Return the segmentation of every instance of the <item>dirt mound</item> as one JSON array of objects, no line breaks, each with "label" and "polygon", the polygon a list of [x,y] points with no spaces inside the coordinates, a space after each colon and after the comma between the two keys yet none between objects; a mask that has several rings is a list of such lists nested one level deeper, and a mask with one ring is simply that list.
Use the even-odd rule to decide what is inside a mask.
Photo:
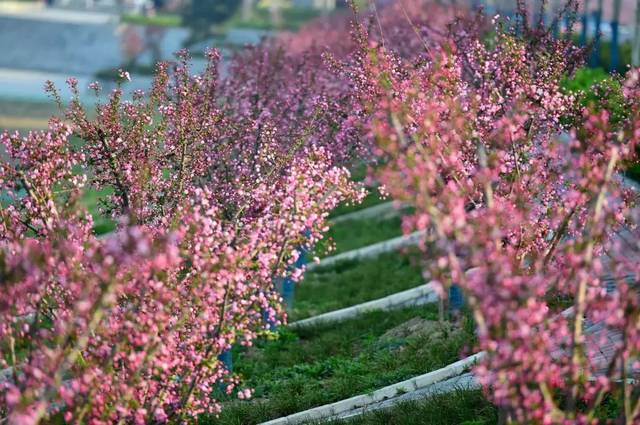
[{"label": "dirt mound", "polygon": [[382,335],[381,339],[403,339],[421,336],[429,336],[429,339],[436,340],[447,338],[452,334],[460,331],[460,328],[449,322],[440,323],[440,322],[417,317],[415,317],[389,330],[384,334]]}]

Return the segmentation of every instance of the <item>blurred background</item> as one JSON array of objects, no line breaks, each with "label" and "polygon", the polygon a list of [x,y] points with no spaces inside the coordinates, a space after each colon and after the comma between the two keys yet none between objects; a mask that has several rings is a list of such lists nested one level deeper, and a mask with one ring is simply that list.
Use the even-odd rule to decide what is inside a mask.
[{"label": "blurred background", "polygon": [[[44,94],[43,85],[49,79],[62,89],[69,76],[76,77],[87,101],[93,101],[87,87],[90,82],[99,81],[107,93],[114,84],[120,67],[126,70],[133,76],[128,89],[149,88],[155,61],[171,59],[174,52],[187,47],[193,55],[194,71],[200,70],[204,63],[202,52],[206,46],[218,47],[226,58],[245,45],[259,42],[261,38],[278,31],[294,31],[314,18],[347,8],[347,0],[0,0],[0,129],[37,129],[46,127],[48,117],[55,112],[55,104]],[[623,72],[629,64],[640,65],[640,0],[581,0],[574,37],[577,44],[593,43],[594,48],[588,64],[594,69]],[[454,7],[483,8],[488,15],[499,14],[507,17],[514,12],[516,0],[439,0]],[[553,25],[551,15],[562,7],[564,0],[548,0],[547,25]],[[567,22],[559,22],[553,30],[562,33]],[[543,0],[530,0],[532,10]],[[375,0],[361,0],[365,6]],[[385,3],[393,0],[376,0]]]},{"label": "blurred background", "polygon": [[204,65],[203,50],[210,45],[220,49],[224,59],[243,46],[259,42],[264,37],[276,31],[294,31],[307,21],[346,7],[346,2],[341,0],[0,0],[0,129],[35,129],[47,127],[47,117],[56,112],[54,103],[46,95],[43,88],[46,80],[52,80],[58,88],[65,88],[65,80],[71,76],[76,77],[87,101],[93,101],[93,96],[86,88],[90,82],[99,81],[107,93],[114,84],[120,67],[131,73],[132,82],[127,85],[127,90],[149,87],[155,62],[172,58],[175,51],[187,47],[193,55],[194,71],[199,71]]}]

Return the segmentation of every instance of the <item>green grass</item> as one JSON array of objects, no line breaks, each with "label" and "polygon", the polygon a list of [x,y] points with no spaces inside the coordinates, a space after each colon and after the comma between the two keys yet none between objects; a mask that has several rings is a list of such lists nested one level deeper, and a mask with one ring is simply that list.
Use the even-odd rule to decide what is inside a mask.
[{"label": "green grass", "polygon": [[348,425],[404,425],[408,424],[415,425],[492,425],[498,423],[498,412],[496,407],[487,400],[480,390],[460,390],[452,393],[437,395],[420,400],[398,404],[391,409],[373,412],[348,420],[332,422],[333,424]]},{"label": "green grass", "polygon": [[[622,73],[626,73],[627,65],[631,64],[632,46],[630,42],[623,42],[618,45],[619,62],[618,69],[614,69],[611,60],[611,49],[612,43],[608,40],[601,40],[600,42],[601,46],[598,65],[603,67],[610,71],[614,71]],[[589,61],[591,57],[587,56],[587,61]]]},{"label": "green grass", "polygon": [[[351,419],[331,422],[336,425],[402,425],[406,424],[419,425],[449,425],[453,424],[466,425],[493,425],[498,423],[498,409],[484,395],[481,390],[460,390],[450,393],[430,396],[423,399],[399,404],[390,409],[367,413]],[[604,421],[618,418],[622,408],[622,398],[618,391],[605,395],[603,402],[596,410],[596,417]],[[307,423],[319,425],[323,422],[315,421]],[[582,404],[579,408],[585,408]]]},{"label": "green grass", "polygon": [[342,323],[294,331],[282,328],[277,341],[258,342],[258,347],[235,353],[235,370],[255,392],[254,401],[231,401],[226,404],[219,418],[203,418],[204,424],[253,424],[372,391],[383,387],[444,366],[460,358],[460,352],[474,339],[468,329],[445,329],[437,338],[430,334],[411,334],[405,337],[395,336],[382,337],[385,332],[414,318],[437,320],[437,308],[433,306],[422,306],[391,312],[372,312]]},{"label": "green grass", "polygon": [[114,231],[116,227],[115,221],[101,214],[99,210],[99,203],[100,199],[112,193],[113,189],[103,189],[99,191],[88,187],[85,191],[81,201],[83,205],[93,217],[94,221],[94,232],[98,235],[102,235]]},{"label": "green grass", "polygon": [[267,9],[258,7],[253,10],[253,16],[248,20],[243,20],[240,11],[225,23],[225,27],[231,27],[248,28],[266,30],[298,30],[300,26],[317,17],[321,14],[316,10],[304,8],[297,8],[293,7],[282,10],[282,21],[280,25],[274,25],[271,20],[270,13]]},{"label": "green grass", "polygon": [[[629,111],[625,103],[621,82],[618,78],[609,74],[603,68],[579,68],[571,79],[564,78],[561,82],[561,87],[567,92],[575,94],[580,105],[586,107],[595,112],[605,109],[609,111],[610,115],[610,122],[614,127],[625,121],[628,117]],[[636,160],[637,161],[624,164],[627,176],[637,181],[640,181],[640,162]],[[638,152],[640,155],[640,148]]]},{"label": "green grass", "polygon": [[[105,189],[98,191],[91,188],[86,188],[80,200],[80,206],[87,209],[88,213],[92,215],[94,222],[93,230],[95,234],[102,235],[114,231],[116,227],[115,221],[101,214],[99,210],[99,200],[112,192],[112,189]],[[6,193],[0,193],[0,208],[7,206],[10,201]]]},{"label": "green grass", "polygon": [[[401,222],[401,217],[398,216],[385,219],[372,218],[356,220],[351,220],[339,223],[330,227],[323,240],[319,242],[314,251],[317,256],[322,257],[335,255],[383,241],[402,235]],[[335,244],[335,250],[328,252],[328,248]]]},{"label": "green grass", "polygon": [[290,313],[290,320],[297,320],[330,311],[354,305],[389,295],[397,292],[415,287],[424,282],[416,254],[405,254],[397,252],[383,254],[375,258],[365,260],[340,262],[334,266],[320,268],[307,273],[302,281],[296,286],[294,298],[294,309]]},{"label": "green grass", "polygon": [[[600,51],[598,57],[597,66],[605,69],[608,71],[615,71],[624,74],[628,68],[626,67],[631,64],[632,50],[631,42],[626,41],[619,43],[618,47],[619,61],[619,65],[617,69],[613,69],[611,62],[611,48],[612,44],[610,40],[602,38],[600,40]],[[589,65],[591,63],[592,55],[592,50],[588,50],[585,59],[585,60]],[[572,38],[575,45],[579,46],[580,36],[574,33]],[[589,37],[586,43],[594,43],[593,37]]]},{"label": "green grass", "polygon": [[[302,25],[321,15],[317,10],[303,8],[291,8],[283,10],[282,14],[283,18],[281,25],[274,25],[271,21],[271,17],[267,9],[256,8],[253,12],[253,16],[248,20],[243,20],[241,16],[241,11],[222,24],[223,28],[246,28],[264,30],[297,30]],[[183,20],[180,15],[168,13],[162,13],[152,16],[148,16],[137,14],[126,14],[121,17],[121,22],[137,25],[148,25],[172,27],[178,27],[183,25]]]},{"label": "green grass", "polygon": [[182,26],[182,17],[177,14],[159,13],[153,16],[149,16],[138,14],[125,14],[121,16],[121,22],[136,25],[151,26],[174,27],[178,27]]},{"label": "green grass", "polygon": [[370,189],[369,193],[363,200],[361,204],[355,204],[347,202],[341,204],[333,210],[330,214],[330,218],[358,211],[389,201],[390,199],[382,197],[379,193],[377,189]]},{"label": "green grass", "polygon": [[628,112],[624,104],[624,97],[621,83],[617,78],[610,75],[604,70],[600,68],[579,68],[571,79],[564,78],[561,82],[561,86],[565,91],[576,95],[578,103],[583,107],[587,107],[595,112],[605,109],[611,113],[610,121],[614,126],[623,121],[627,116]]}]

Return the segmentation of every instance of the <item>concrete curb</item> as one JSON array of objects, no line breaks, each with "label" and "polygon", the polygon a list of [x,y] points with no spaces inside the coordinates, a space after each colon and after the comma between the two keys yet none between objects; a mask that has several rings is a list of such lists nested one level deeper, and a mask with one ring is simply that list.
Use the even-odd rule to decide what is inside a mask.
[{"label": "concrete curb", "polygon": [[435,302],[437,301],[438,297],[432,283],[428,283],[418,287],[400,292],[378,299],[311,317],[306,319],[300,320],[289,324],[290,327],[296,328],[340,321],[355,317],[366,312],[380,310],[388,310],[410,306],[415,306]]},{"label": "concrete curb", "polygon": [[263,423],[262,425],[285,425],[300,424],[307,421],[325,419],[333,417],[391,399],[403,394],[427,388],[435,384],[461,375],[480,360],[486,354],[482,352],[450,364],[442,368],[377,390],[372,393],[355,396],[348,399],[317,407]]},{"label": "concrete curb", "polygon": [[310,271],[319,268],[333,265],[341,261],[361,259],[374,257],[384,253],[397,250],[403,248],[413,246],[417,246],[426,234],[426,231],[418,231],[411,234],[401,236],[360,248],[322,259],[319,263],[309,263],[306,267],[306,271]]},{"label": "concrete curb", "polygon": [[481,388],[481,386],[472,374],[468,372],[434,384],[430,386],[408,393],[374,404],[364,407],[358,408],[348,412],[343,413],[331,418],[331,420],[343,419],[347,419],[376,411],[389,409],[394,407],[401,403],[415,401],[436,395],[445,394],[460,390],[473,390]]},{"label": "concrete curb", "polygon": [[[439,296],[435,288],[437,282],[431,281],[423,285],[403,291],[381,298],[352,306],[303,319],[289,324],[292,327],[301,327],[340,321],[355,317],[366,312],[378,310],[388,310],[405,307],[422,305],[438,301]],[[474,273],[478,268],[473,268],[466,271],[465,274]]]}]

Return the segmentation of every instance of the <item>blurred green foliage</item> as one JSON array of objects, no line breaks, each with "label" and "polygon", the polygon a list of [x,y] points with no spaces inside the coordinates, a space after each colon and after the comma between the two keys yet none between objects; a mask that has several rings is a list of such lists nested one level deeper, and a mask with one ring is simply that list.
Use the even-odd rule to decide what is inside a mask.
[{"label": "blurred green foliage", "polygon": [[[591,109],[596,112],[605,109],[609,111],[610,115],[610,122],[614,127],[628,117],[628,111],[626,107],[622,90],[622,76],[609,74],[603,68],[580,68],[572,78],[566,78],[562,80],[561,85],[566,91],[575,94],[580,105]],[[640,161],[635,161],[625,165],[627,176],[635,180],[640,181]]]},{"label": "blurred green foliage", "polygon": [[624,106],[624,97],[622,91],[622,85],[619,77],[608,74],[603,68],[587,68],[579,68],[572,78],[564,78],[561,82],[561,86],[566,92],[573,93],[581,106],[590,108],[593,111],[608,110],[610,114],[610,120],[613,125],[621,122],[626,116],[626,110]]}]

